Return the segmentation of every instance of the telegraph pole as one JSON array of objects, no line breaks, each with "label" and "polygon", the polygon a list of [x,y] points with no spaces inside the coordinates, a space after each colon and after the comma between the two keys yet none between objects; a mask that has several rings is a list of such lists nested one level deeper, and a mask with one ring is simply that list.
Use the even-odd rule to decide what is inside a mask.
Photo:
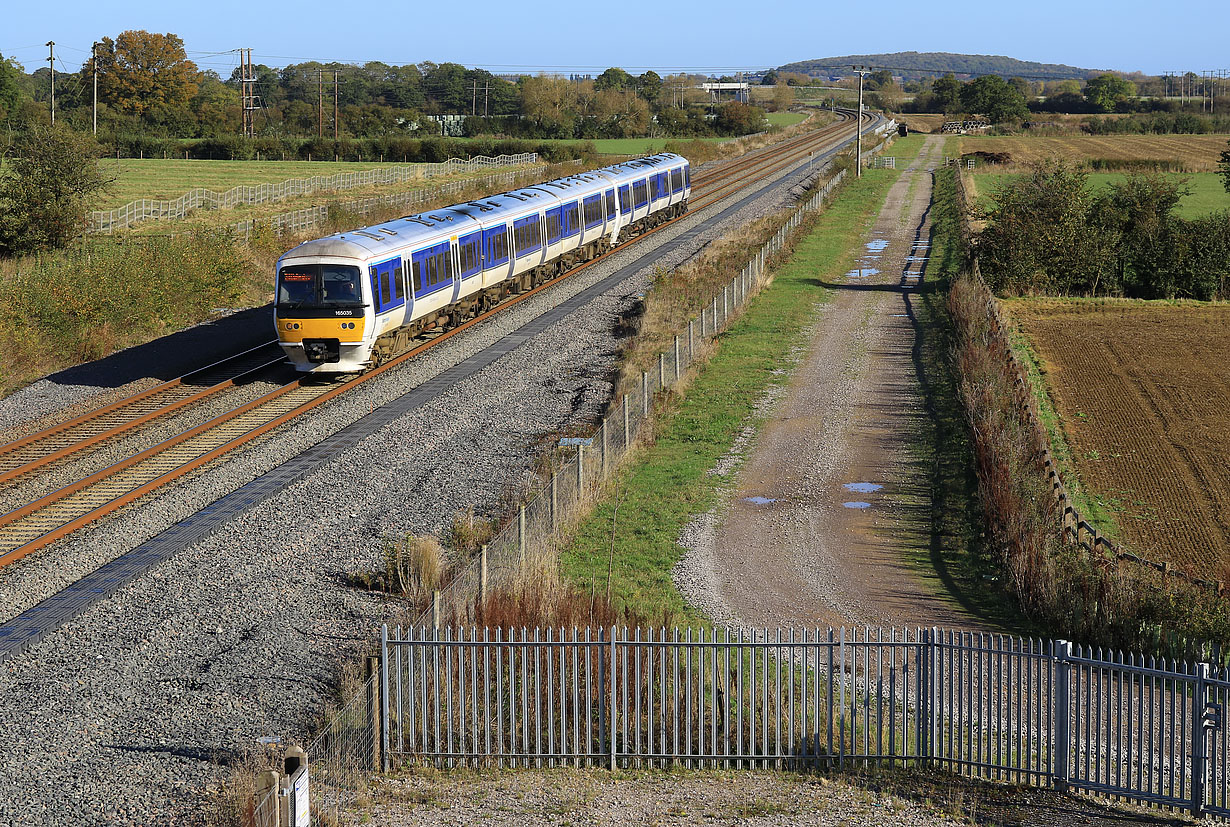
[{"label": "telegraph pole", "polygon": [[487,118],[489,114],[489,99],[490,83],[488,79],[485,83],[484,98],[484,118]]},{"label": "telegraph pole", "polygon": [[93,134],[97,136],[97,117],[98,95],[97,49],[98,43],[94,42],[92,46],[93,82]]},{"label": "telegraph pole", "polygon": [[870,73],[872,67],[866,66],[856,65],[851,67],[859,75],[858,100],[858,107],[855,121],[856,133],[856,177],[861,178],[861,168],[862,164],[861,159],[862,152],[861,147],[861,118],[863,111],[863,79],[865,75]]},{"label": "telegraph pole", "polygon": [[50,84],[50,103],[51,123],[54,127],[55,119],[55,86],[54,82],[55,78],[54,57],[54,41],[50,41],[46,44],[49,48]]},{"label": "telegraph pole", "polygon": [[476,115],[477,86],[477,82],[476,79],[472,81],[472,117]]},{"label": "telegraph pole", "polygon": [[334,69],[334,114],[333,119],[334,139],[335,143],[338,139],[338,71]]},{"label": "telegraph pole", "polygon": [[322,69],[318,67],[318,138],[323,137],[323,92]]}]

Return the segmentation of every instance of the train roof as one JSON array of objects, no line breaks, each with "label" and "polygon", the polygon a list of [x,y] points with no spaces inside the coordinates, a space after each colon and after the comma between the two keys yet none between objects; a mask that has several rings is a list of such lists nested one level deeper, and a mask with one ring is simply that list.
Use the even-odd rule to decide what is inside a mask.
[{"label": "train roof", "polygon": [[572,193],[578,197],[602,190],[613,184],[643,176],[655,168],[672,165],[686,159],[673,153],[661,153],[596,170],[578,173],[558,179],[438,209],[416,214],[302,243],[284,254],[282,258],[313,256],[333,256],[347,258],[367,258],[395,252],[411,246],[479,230],[478,222],[506,221],[540,209],[548,209],[555,204],[573,200]]}]

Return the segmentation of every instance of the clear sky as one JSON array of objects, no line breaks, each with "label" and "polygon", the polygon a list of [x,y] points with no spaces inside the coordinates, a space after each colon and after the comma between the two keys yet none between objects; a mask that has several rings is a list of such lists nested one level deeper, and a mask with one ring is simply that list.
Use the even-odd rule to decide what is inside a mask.
[{"label": "clear sky", "polygon": [[198,65],[227,76],[239,60],[232,54],[210,54],[251,46],[256,62],[274,66],[306,60],[405,63],[450,61],[500,72],[545,71],[593,73],[615,64],[636,73],[650,67],[661,74],[683,70],[718,73],[775,66],[796,60],[850,54],[921,50],[1004,55],[1027,60],[1152,73],[1230,68],[1230,2],[1222,0],[1199,4],[1090,0],[901,2],[699,2],[693,0],[580,3],[555,0],[418,0],[373,3],[212,0],[202,3],[136,0],[102,3],[76,0],[50,5],[24,0],[0,0],[0,55],[15,57],[29,72],[46,62],[46,41],[56,40],[57,70],[76,70],[87,57],[92,41],[130,29],[177,33]]}]

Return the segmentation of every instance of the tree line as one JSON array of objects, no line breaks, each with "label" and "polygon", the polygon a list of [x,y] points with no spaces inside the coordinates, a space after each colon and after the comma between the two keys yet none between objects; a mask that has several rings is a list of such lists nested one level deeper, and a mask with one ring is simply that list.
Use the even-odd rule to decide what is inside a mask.
[{"label": "tree line", "polygon": [[[310,61],[277,68],[257,63],[252,69],[253,91],[259,102],[255,123],[258,136],[280,138],[341,137],[361,139],[392,135],[422,136],[441,133],[430,115],[463,115],[465,135],[498,134],[515,138],[615,138],[641,136],[688,137],[739,135],[763,128],[763,110],[733,101],[711,106],[694,87],[698,78],[688,75],[662,77],[651,70],[636,77],[616,67],[596,77],[497,76],[485,70],[452,63],[425,63],[397,66],[374,61],[358,65]],[[241,71],[237,68],[228,78],[198,67],[189,57],[179,36],[135,30],[100,39],[96,52],[76,73],[56,73],[56,117],[81,130],[93,127],[93,78],[97,70],[99,133],[105,143],[133,136],[205,139],[241,132]],[[0,122],[18,130],[49,122],[50,68],[43,67],[27,75],[17,63],[0,55]]]},{"label": "tree line", "polygon": [[[991,288],[1002,295],[1120,296],[1149,299],[1223,299],[1230,298],[1230,212],[1220,212],[1189,220],[1174,213],[1186,189],[1180,181],[1158,174],[1134,174],[1099,191],[1091,187],[1085,170],[1059,161],[1034,167],[1031,172],[999,187],[992,195],[995,205],[985,216],[986,223],[976,242],[984,276]],[[1230,152],[1222,153],[1223,174],[1230,189]]]}]

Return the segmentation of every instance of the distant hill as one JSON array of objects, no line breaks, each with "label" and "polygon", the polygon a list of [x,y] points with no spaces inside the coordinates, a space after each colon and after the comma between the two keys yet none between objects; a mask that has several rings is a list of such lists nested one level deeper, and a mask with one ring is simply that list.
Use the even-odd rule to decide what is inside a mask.
[{"label": "distant hill", "polygon": [[868,65],[889,70],[908,79],[935,77],[951,72],[958,76],[974,76],[996,74],[1006,77],[1017,76],[1033,80],[1081,79],[1098,75],[1099,71],[1060,64],[1052,64],[1020,60],[1004,56],[938,53],[899,52],[895,53],[868,55],[854,55],[799,61],[779,67],[779,71],[799,72],[818,77],[850,75],[852,65]]}]

